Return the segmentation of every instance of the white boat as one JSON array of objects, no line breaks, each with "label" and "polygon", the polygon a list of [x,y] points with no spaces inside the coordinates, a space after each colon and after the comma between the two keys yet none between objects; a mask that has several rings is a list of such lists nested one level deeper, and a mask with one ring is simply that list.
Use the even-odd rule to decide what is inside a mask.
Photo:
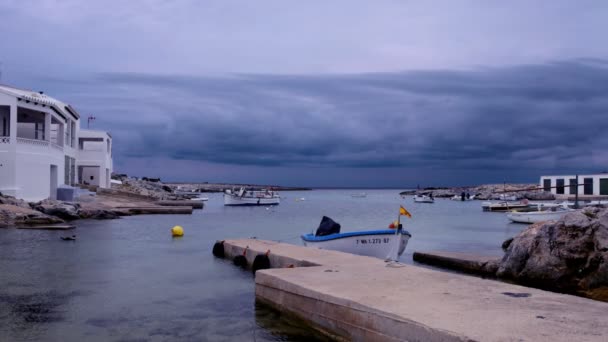
[{"label": "white boat", "polygon": [[351,197],[356,198],[363,198],[367,197],[367,194],[363,192],[364,193],[359,193],[351,194]]},{"label": "white boat", "polygon": [[414,195],[414,197],[413,198],[415,203],[434,203],[434,198],[428,195]]},{"label": "white boat", "polygon": [[515,209],[523,209],[528,207],[530,205],[525,201],[523,202],[482,202],[482,211],[501,211],[503,212],[508,211]]},{"label": "white boat", "polygon": [[526,224],[534,223],[551,220],[557,220],[566,214],[576,210],[570,209],[563,209],[561,210],[548,210],[542,211],[524,212],[520,212],[514,211],[507,213],[507,217],[512,221],[518,223],[528,223]]},{"label": "white boat", "polygon": [[209,200],[209,198],[207,197],[194,197],[196,198],[192,198],[189,200],[196,201],[200,201],[204,202]]},{"label": "white boat", "polygon": [[389,229],[385,230],[379,230],[361,231],[340,233],[321,236],[315,236],[313,233],[300,236],[305,246],[315,248],[333,250],[354,254],[375,257],[383,259],[397,260],[403,253],[411,236],[409,232],[402,230]]},{"label": "white boat", "polygon": [[471,201],[475,199],[475,195],[471,195],[468,197],[465,196],[463,200],[463,197],[460,195],[454,195],[451,199],[451,200],[456,201]]},{"label": "white boat", "polygon": [[280,202],[280,197],[278,193],[273,191],[263,189],[261,190],[247,190],[241,187],[238,191],[232,190],[226,190],[224,194],[224,206],[259,206],[278,205]]},{"label": "white boat", "polygon": [[517,196],[513,195],[501,194],[499,196],[499,200],[504,201],[516,201],[518,200]]},{"label": "white boat", "polygon": [[594,200],[596,201],[591,201],[587,204],[592,205],[608,205],[608,201],[606,200]]}]

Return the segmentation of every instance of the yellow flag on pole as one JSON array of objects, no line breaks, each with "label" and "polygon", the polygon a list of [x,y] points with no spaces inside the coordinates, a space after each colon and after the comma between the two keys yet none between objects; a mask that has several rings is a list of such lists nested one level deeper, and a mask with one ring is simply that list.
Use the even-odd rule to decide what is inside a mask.
[{"label": "yellow flag on pole", "polygon": [[412,217],[410,213],[402,206],[400,206],[399,214],[404,216],[406,216],[410,218]]}]

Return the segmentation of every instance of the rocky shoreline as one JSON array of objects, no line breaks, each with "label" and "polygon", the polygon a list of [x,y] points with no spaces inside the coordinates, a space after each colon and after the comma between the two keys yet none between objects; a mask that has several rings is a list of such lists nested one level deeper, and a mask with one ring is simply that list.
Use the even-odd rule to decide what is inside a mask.
[{"label": "rocky shoreline", "polygon": [[468,193],[478,200],[500,200],[502,196],[513,196],[518,200],[524,199],[533,200],[555,200],[555,196],[551,193],[539,190],[537,184],[487,184],[483,185],[464,187],[430,187],[421,189],[401,191],[401,196],[410,195],[432,194],[436,198],[451,198],[455,196],[459,196],[463,193]]},{"label": "rocky shoreline", "polygon": [[[193,202],[190,206],[183,205],[184,201],[193,196],[175,193],[173,188],[158,182],[126,178],[122,184],[113,184],[112,189],[105,189],[89,187],[90,193],[80,196],[75,202],[60,201],[48,199],[37,202],[29,202],[9,196],[0,194],[0,227],[42,226],[62,224],[68,222],[81,219],[114,219],[124,216],[143,214],[191,214],[193,207],[202,208],[202,204]],[[180,206],[176,206],[166,201],[181,201]]]}]

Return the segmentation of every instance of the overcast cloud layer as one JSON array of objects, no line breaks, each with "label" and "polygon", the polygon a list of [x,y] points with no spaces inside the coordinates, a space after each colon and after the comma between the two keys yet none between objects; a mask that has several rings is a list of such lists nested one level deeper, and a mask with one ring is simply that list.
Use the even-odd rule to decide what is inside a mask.
[{"label": "overcast cloud layer", "polygon": [[484,2],[438,3],[425,5],[394,1],[379,2],[371,8],[368,2],[270,2],[253,6],[246,3],[177,1],[149,6],[135,2],[116,6],[47,1],[37,2],[44,10],[35,12],[29,3],[7,1],[0,4],[0,38],[4,43],[0,55],[5,64],[3,82],[44,91],[73,104],[85,115],[93,114],[98,118],[94,128],[110,130],[115,140],[116,171],[163,176],[168,179],[275,183],[330,186],[394,186],[464,184],[494,181],[536,181],[541,173],[595,172],[607,169],[608,62],[603,33],[608,29],[604,2],[582,2],[576,7],[567,2],[546,2],[544,6],[521,3]]}]

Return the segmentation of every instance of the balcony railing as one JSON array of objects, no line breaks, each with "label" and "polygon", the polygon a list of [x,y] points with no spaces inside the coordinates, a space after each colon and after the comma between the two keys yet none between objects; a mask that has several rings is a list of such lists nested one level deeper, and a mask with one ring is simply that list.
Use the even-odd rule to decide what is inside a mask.
[{"label": "balcony railing", "polygon": [[57,145],[59,144],[51,143],[50,145],[51,147],[60,151],[63,151],[64,150],[63,146]]},{"label": "balcony railing", "polygon": [[30,139],[17,137],[17,142],[18,144],[22,144],[38,146],[49,146],[50,144],[49,142],[44,140]]},{"label": "balcony railing", "polygon": [[8,136],[0,136],[0,144],[10,144],[10,137]]}]

